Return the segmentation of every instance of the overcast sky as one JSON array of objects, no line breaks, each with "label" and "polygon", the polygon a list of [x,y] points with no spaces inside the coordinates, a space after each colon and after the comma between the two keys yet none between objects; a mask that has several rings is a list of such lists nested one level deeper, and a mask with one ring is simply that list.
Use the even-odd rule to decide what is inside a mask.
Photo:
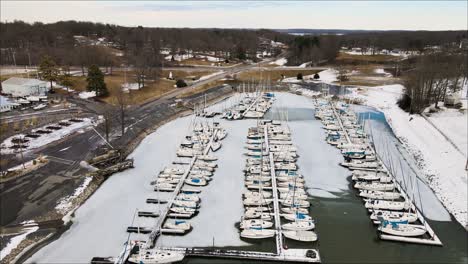
[{"label": "overcast sky", "polygon": [[2,21],[22,20],[28,22],[55,22],[61,20],[72,20],[101,22],[128,26],[167,27],[212,27],[235,28],[302,28],[325,29],[367,29],[396,30],[467,30],[467,1],[411,1],[407,2],[391,1],[318,1],[298,2],[284,1],[280,2],[272,1],[142,1],[138,2],[116,1],[11,1],[0,0]]}]

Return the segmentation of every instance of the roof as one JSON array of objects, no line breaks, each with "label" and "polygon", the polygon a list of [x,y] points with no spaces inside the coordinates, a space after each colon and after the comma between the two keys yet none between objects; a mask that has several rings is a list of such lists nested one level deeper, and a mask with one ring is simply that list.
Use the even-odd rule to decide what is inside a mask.
[{"label": "roof", "polygon": [[2,82],[2,85],[8,84],[15,85],[46,85],[47,83],[43,81],[36,79],[28,78],[12,77]]}]

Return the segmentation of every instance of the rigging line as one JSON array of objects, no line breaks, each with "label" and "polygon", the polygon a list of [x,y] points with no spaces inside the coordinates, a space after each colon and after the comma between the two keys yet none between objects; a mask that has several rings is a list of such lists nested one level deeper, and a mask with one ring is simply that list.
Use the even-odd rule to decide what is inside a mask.
[{"label": "rigging line", "polygon": [[403,165],[401,161],[401,158],[398,158],[398,160],[400,167],[401,175],[403,182],[404,189],[408,194],[408,190],[409,182],[408,184],[405,178],[407,177],[404,175],[406,175],[403,170]]}]

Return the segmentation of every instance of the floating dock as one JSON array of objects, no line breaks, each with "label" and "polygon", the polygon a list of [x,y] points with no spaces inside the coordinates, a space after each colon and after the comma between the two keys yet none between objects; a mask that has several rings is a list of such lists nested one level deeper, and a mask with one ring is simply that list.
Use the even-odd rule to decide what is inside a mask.
[{"label": "floating dock", "polygon": [[265,138],[266,150],[269,154],[270,168],[273,196],[273,202],[274,216],[276,232],[276,251],[278,255],[282,255],[284,246],[283,245],[283,241],[280,215],[279,204],[278,193],[277,189],[276,176],[273,154],[269,149],[268,126],[268,122],[264,127],[264,134]]},{"label": "floating dock", "polygon": [[222,258],[235,259],[252,260],[278,262],[290,262],[313,263],[320,263],[321,261],[319,254],[315,249],[291,249],[283,250],[281,255],[273,253],[267,252],[248,251],[219,249],[199,248],[178,248],[174,247],[168,248],[158,248],[158,249],[169,252],[175,252],[183,254],[186,256],[197,257],[203,257]]}]

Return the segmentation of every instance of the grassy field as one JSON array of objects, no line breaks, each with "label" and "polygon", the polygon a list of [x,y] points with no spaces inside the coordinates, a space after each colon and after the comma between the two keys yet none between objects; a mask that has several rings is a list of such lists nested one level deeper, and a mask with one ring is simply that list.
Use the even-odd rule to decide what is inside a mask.
[{"label": "grassy field", "polygon": [[195,77],[193,78],[198,79],[202,76],[208,75],[213,73],[217,71],[205,70],[195,70],[191,71],[179,70],[163,70],[161,76],[165,78],[168,78],[170,72],[172,72],[172,76],[175,80],[180,79],[187,79],[187,77]]},{"label": "grassy field", "polygon": [[264,80],[269,80],[273,82],[281,80],[283,74],[286,78],[291,77],[296,77],[298,73],[302,73],[303,76],[310,75],[314,74],[318,72],[318,70],[305,69],[295,70],[289,70],[276,69],[272,70],[254,70],[243,72],[235,77],[239,82],[257,81]]},{"label": "grassy field", "polygon": [[341,52],[340,52],[336,60],[338,62],[348,63],[352,64],[381,63],[386,63],[396,61],[400,59],[400,58],[396,56],[386,55],[353,55]]},{"label": "grassy field", "polygon": [[[164,70],[161,75],[165,77],[155,81],[147,80],[145,83],[145,87],[139,90],[130,90],[130,92],[125,94],[128,103],[134,105],[141,104],[149,100],[157,98],[166,93],[174,89],[175,81],[166,79],[169,75],[170,71]],[[105,82],[109,92],[109,96],[101,98],[104,102],[111,104],[117,104],[117,96],[122,85],[125,81],[125,76],[124,72],[118,71],[114,71],[112,75],[105,76]],[[176,79],[185,79],[192,76],[193,78],[197,79],[205,75],[213,73],[215,71],[190,71],[172,70],[173,78]],[[80,76],[71,77],[73,84],[72,89],[79,92],[86,90],[86,77]],[[126,73],[127,82],[134,83],[135,81],[133,77],[134,73],[130,71]],[[58,90],[60,92],[64,92],[59,90]]]}]

